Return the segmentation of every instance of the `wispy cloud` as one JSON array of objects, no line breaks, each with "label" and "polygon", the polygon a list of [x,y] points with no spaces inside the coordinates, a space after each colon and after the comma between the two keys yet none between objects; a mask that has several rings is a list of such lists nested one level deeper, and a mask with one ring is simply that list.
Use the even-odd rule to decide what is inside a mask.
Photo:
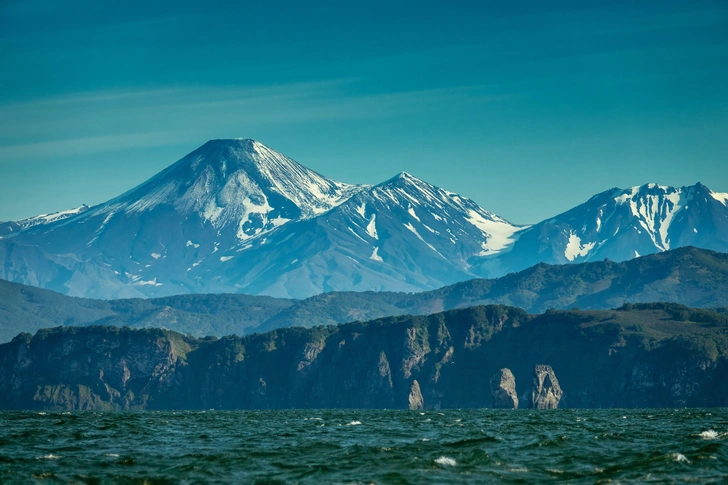
[{"label": "wispy cloud", "polygon": [[138,91],[91,92],[0,106],[0,161],[16,160],[51,155],[57,156],[83,154],[180,143],[192,137],[213,136],[220,133],[243,132],[252,127],[306,123],[328,123],[343,120],[389,118],[416,113],[445,111],[466,107],[472,108],[503,99],[503,95],[490,92],[488,86],[474,86],[381,93],[357,93],[354,80],[333,80],[265,87],[230,87],[178,88]]},{"label": "wispy cloud", "polygon": [[42,141],[24,144],[0,146],[0,160],[20,160],[28,158],[40,158],[50,156],[63,156],[80,155],[128,149],[170,145],[178,142],[186,136],[190,136],[194,134],[181,131],[157,131],[153,132],[95,136],[48,141]]}]

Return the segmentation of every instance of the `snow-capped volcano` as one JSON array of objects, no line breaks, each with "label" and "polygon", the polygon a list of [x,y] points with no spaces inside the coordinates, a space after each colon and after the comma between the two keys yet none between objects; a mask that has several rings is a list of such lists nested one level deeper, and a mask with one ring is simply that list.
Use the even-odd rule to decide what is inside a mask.
[{"label": "snow-capped volcano", "polygon": [[202,221],[218,230],[233,227],[237,238],[242,241],[259,236],[293,220],[310,218],[327,211],[344,201],[362,187],[333,181],[310,170],[291,159],[252,139],[212,140],[146,182],[97,209],[96,213],[113,215],[119,213],[132,214],[152,211],[159,206],[170,206],[179,214],[198,214]]},{"label": "snow-capped volcano", "polygon": [[587,202],[553,218],[542,222],[524,231],[511,252],[501,258],[510,270],[518,270],[540,262],[559,264],[604,259],[619,261],[689,245],[728,252],[728,194],[716,193],[699,183],[693,186],[681,187],[669,187],[652,183],[627,189],[612,189],[596,195]]},{"label": "snow-capped volcano", "polygon": [[305,220],[326,212],[365,187],[340,183],[324,177],[254,140],[234,140],[212,140],[137,187],[108,202],[57,220],[5,234],[1,251],[13,253],[4,256],[7,264],[1,275],[8,279],[46,287],[77,296],[113,297],[136,296],[204,291],[210,280],[220,280],[217,267],[201,278],[196,269],[206,258],[215,259],[219,265],[221,251],[247,244],[292,221]]},{"label": "snow-capped volcano", "polygon": [[288,297],[305,297],[323,292],[341,290],[380,290],[413,291],[435,288],[474,277],[495,277],[539,263],[570,263],[607,258],[619,261],[687,245],[728,252],[728,194],[714,193],[703,185],[675,188],[650,184],[625,190],[614,189],[598,194],[582,205],[534,226],[517,226],[485,210],[471,200],[435,186],[404,172],[376,186],[352,185],[327,179],[255,140],[212,140],[139,186],[103,204],[0,224],[0,278],[51,289],[70,295],[102,298],[158,296],[183,293],[238,292]]}]

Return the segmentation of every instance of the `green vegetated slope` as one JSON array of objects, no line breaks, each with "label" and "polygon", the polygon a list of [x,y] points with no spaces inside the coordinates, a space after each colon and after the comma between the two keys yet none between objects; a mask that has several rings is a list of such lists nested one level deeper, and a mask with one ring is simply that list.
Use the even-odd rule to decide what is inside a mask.
[{"label": "green vegetated slope", "polygon": [[114,327],[61,327],[17,336],[12,342],[0,345],[0,409],[213,409],[328,408],[406,408],[414,380],[418,382],[426,408],[490,407],[490,377],[501,368],[511,369],[522,404],[528,402],[534,365],[551,365],[565,394],[560,407],[667,407],[728,405],[728,314],[674,304],[629,304],[617,310],[553,310],[533,316],[518,308],[494,305],[452,310],[427,316],[395,316],[372,321],[310,328],[294,327],[240,337],[198,339],[161,329],[121,329]]},{"label": "green vegetated slope", "polygon": [[0,281],[0,341],[7,341],[20,332],[34,332],[40,328],[62,325],[112,325],[139,328],[156,327],[169,329],[195,336],[245,334],[292,326],[328,325],[405,314],[429,314],[445,310],[485,304],[502,304],[520,307],[533,314],[552,308],[600,309],[617,307],[626,302],[670,301],[697,307],[728,307],[728,255],[695,248],[681,248],[620,263],[607,261],[555,266],[543,264],[493,280],[475,279],[424,293],[362,292],[328,292],[303,300],[287,300],[261,296],[237,295],[183,295],[161,298],[102,301],[67,297],[46,290]]},{"label": "green vegetated slope", "polygon": [[626,302],[650,302],[659,301],[674,302],[696,307],[728,307],[728,254],[695,248],[681,248],[620,263],[605,261],[568,265],[555,265],[540,264],[521,272],[490,280],[475,279],[427,292],[411,294],[395,293],[360,293],[344,292],[324,294],[304,300],[286,309],[261,326],[260,331],[292,325],[307,326],[377,318],[382,316],[404,314],[428,314],[445,310],[485,304],[502,304],[520,307],[531,313],[539,313],[551,308],[568,309],[575,307],[586,309],[616,308]]},{"label": "green vegetated slope", "polygon": [[20,332],[34,332],[39,329],[60,326],[111,325],[144,328],[156,327],[173,329],[182,333],[189,333],[197,336],[242,334],[268,320],[274,315],[293,304],[295,301],[261,296],[239,295],[226,294],[184,295],[152,299],[93,300],[65,296],[52,291],[0,280],[0,342],[7,342]]}]

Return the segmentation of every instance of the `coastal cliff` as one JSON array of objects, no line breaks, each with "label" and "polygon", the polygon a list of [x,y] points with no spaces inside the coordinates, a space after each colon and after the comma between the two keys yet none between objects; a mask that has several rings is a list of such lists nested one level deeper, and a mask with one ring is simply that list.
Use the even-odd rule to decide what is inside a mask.
[{"label": "coastal cliff", "polygon": [[491,377],[502,369],[511,369],[517,396],[531,396],[535,366],[548,366],[548,386],[558,385],[558,407],[669,407],[728,405],[728,316],[673,304],[640,304],[607,311],[548,311],[541,315],[530,315],[518,308],[494,305],[473,307],[425,316],[402,316],[336,326],[282,329],[243,337],[195,338],[166,330],[105,327],[60,327],[17,336],[9,343],[0,345],[0,409],[214,409],[331,408],[472,408],[491,407]]}]

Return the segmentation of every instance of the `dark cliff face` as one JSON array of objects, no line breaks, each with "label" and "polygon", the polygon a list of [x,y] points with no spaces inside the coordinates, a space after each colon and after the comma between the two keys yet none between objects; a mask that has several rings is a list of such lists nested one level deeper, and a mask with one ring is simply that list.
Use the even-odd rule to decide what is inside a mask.
[{"label": "dark cliff face", "polygon": [[291,328],[243,337],[196,339],[161,330],[136,330],[104,327],[60,328],[39,331],[34,337],[24,333],[0,348],[0,409],[207,409],[330,408],[409,408],[415,379],[425,408],[486,407],[491,403],[490,377],[505,366],[513,372],[519,397],[530,394],[534,365],[548,364],[556,374],[563,394],[559,407],[667,407],[728,405],[728,318],[723,314],[667,304],[648,304],[607,311],[552,311],[533,317],[518,308],[498,306],[475,307],[425,316],[392,317],[368,322],[308,329]]},{"label": "dark cliff face", "polygon": [[5,408],[118,409],[143,408],[151,406],[154,399],[178,384],[177,369],[185,364],[185,355],[192,348],[189,341],[178,334],[157,329],[141,331],[111,327],[98,327],[40,330],[34,337],[22,333],[11,342],[0,347],[0,391],[3,395],[0,406]]}]

